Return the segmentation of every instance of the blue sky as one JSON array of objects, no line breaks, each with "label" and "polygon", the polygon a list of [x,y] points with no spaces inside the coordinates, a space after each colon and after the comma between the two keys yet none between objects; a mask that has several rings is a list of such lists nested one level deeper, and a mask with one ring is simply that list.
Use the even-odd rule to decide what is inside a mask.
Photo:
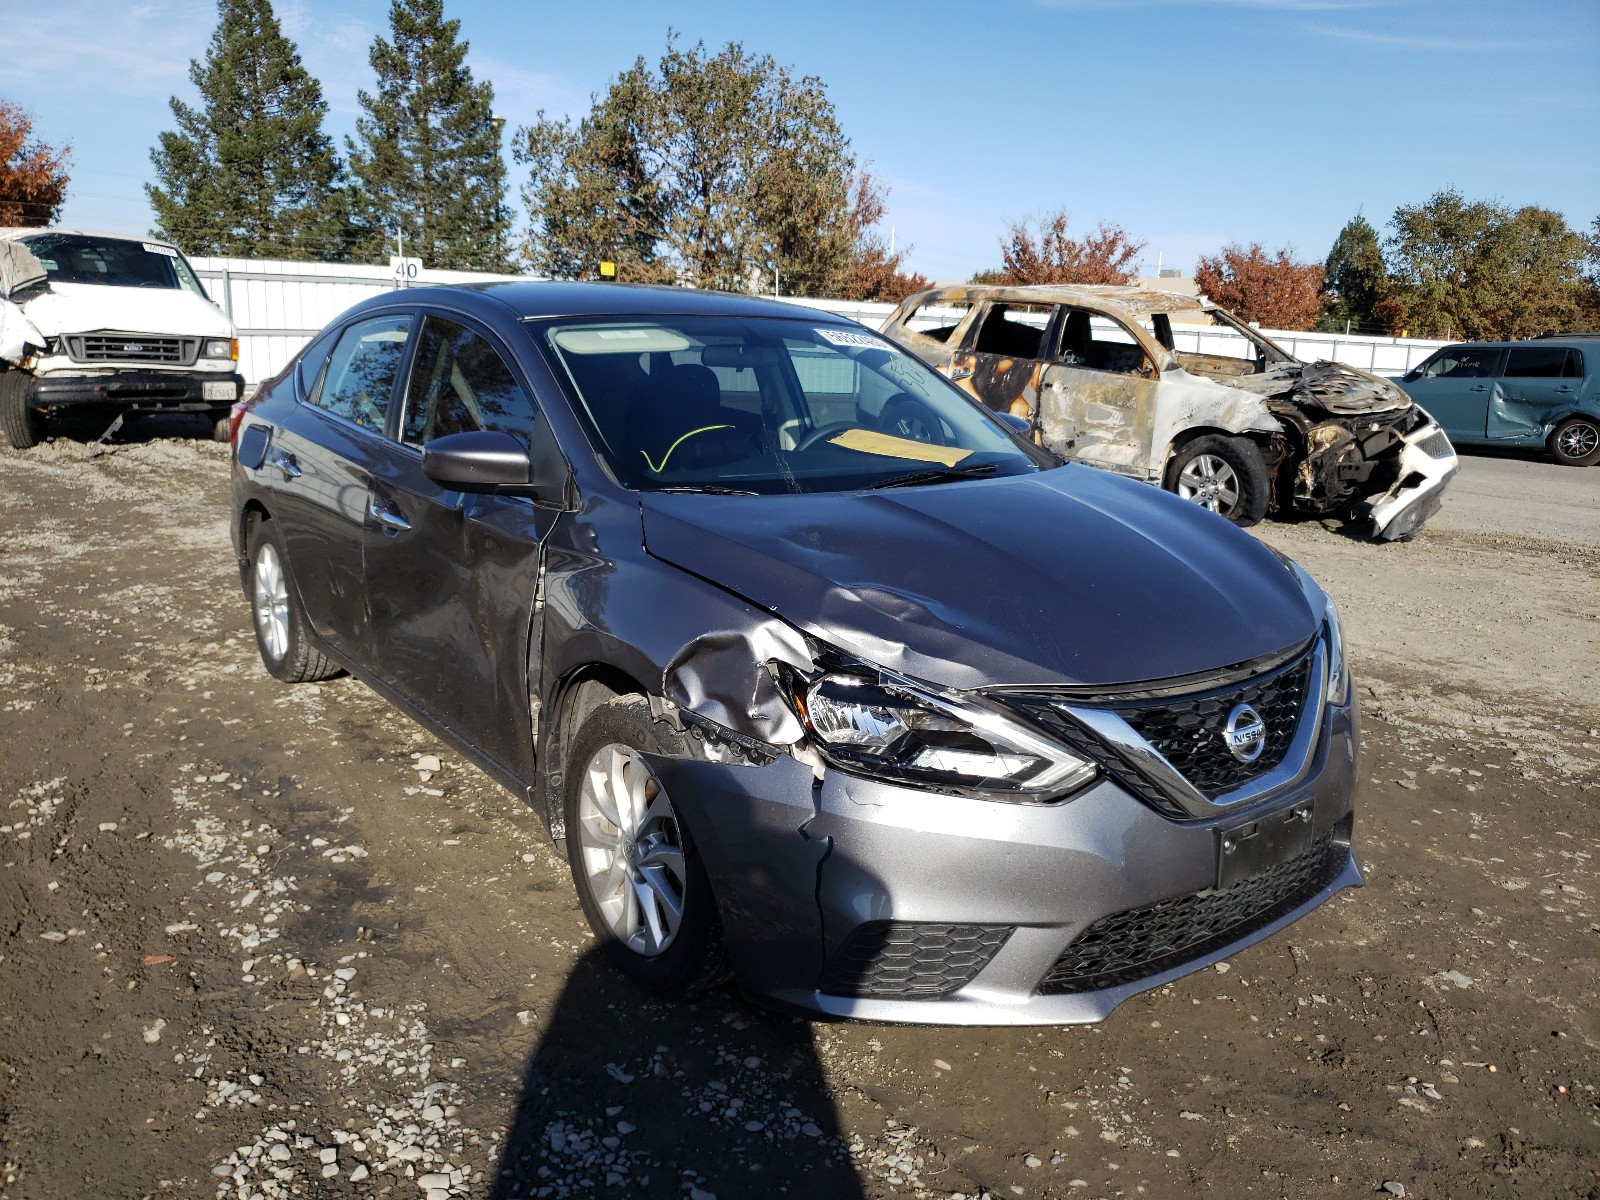
[{"label": "blue sky", "polygon": [[[1112,220],[1148,241],[1147,262],[1191,270],[1196,257],[1231,241],[1289,244],[1301,258],[1322,259],[1341,225],[1359,209],[1381,228],[1395,209],[1453,185],[1470,197],[1552,207],[1585,229],[1600,211],[1600,2],[1591,0],[1176,0],[1014,0],[765,4],[746,1],[666,5],[640,0],[446,0],[446,13],[461,20],[475,76],[491,80],[509,130],[545,111],[576,114],[638,55],[657,57],[669,25],[714,47],[732,39],[824,81],[857,154],[890,186],[888,217],[900,245],[913,244],[910,266],[943,281],[999,264],[998,235],[1007,222],[1066,207],[1077,230]],[[157,135],[171,126],[168,97],[194,98],[187,65],[203,53],[216,19],[208,0],[0,0],[11,50],[0,69],[0,96],[24,104],[45,141],[71,143],[76,164],[63,222],[135,234],[152,222],[143,192]],[[282,0],[275,8],[325,92],[336,139],[354,128],[357,88],[372,86],[367,47],[387,25],[387,0]]]}]

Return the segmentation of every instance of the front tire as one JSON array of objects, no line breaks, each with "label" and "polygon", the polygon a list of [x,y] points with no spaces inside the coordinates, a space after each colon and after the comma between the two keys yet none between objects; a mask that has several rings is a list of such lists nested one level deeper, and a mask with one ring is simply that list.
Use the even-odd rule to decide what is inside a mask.
[{"label": "front tire", "polygon": [[1186,444],[1172,459],[1167,469],[1165,489],[1200,505],[1241,527],[1254,526],[1266,515],[1270,497],[1270,485],[1264,461],[1258,448],[1247,439],[1218,435],[1203,435]]},{"label": "front tire", "polygon": [[1575,415],[1560,422],[1552,432],[1548,441],[1548,449],[1555,461],[1563,465],[1583,467],[1600,462],[1600,421],[1585,415]]},{"label": "front tire", "polygon": [[29,376],[20,371],[7,369],[0,372],[0,430],[14,449],[28,449],[37,445],[45,437],[45,417],[31,404]]},{"label": "front tire", "polygon": [[257,521],[252,525],[248,541],[249,571],[247,583],[257,644],[264,665],[271,675],[286,683],[320,681],[337,675],[341,669],[312,645],[309,639],[306,620],[288,571],[280,540],[271,521]]},{"label": "front tire", "polygon": [[654,719],[643,696],[623,696],[595,708],[584,719],[564,756],[567,768],[564,790],[566,844],[570,867],[583,912],[613,964],[645,989],[664,996],[688,996],[722,982],[727,976],[724,938],[711,889],[693,842],[661,780],[651,770],[643,755],[682,753],[681,735]]}]

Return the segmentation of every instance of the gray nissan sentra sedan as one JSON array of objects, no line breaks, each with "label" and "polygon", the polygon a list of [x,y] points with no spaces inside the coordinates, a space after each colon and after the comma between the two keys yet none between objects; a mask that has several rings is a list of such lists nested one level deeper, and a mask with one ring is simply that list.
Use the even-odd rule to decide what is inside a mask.
[{"label": "gray nissan sentra sedan", "polygon": [[1215,515],[1157,489],[1053,458],[894,344],[839,318],[754,298],[603,284],[511,283],[397,291],[350,309],[235,413],[232,528],[265,666],[286,683],[351,671],[528,801],[566,852],[585,915],[619,967],[652,991],[685,994],[731,977],[751,996],[811,1013],[891,1021],[986,1024],[1095,1022],[1125,999],[1253,944],[1362,880],[1351,842],[1358,725],[1333,603],[1304,572]]}]

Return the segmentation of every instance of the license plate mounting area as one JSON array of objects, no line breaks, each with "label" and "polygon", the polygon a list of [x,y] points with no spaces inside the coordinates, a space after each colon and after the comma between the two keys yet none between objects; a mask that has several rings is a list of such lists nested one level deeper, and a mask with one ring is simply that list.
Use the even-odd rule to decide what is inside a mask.
[{"label": "license plate mounting area", "polygon": [[1307,853],[1313,842],[1314,810],[1309,802],[1249,822],[1216,831],[1217,855],[1217,889],[1225,889],[1245,881],[1269,869]]}]

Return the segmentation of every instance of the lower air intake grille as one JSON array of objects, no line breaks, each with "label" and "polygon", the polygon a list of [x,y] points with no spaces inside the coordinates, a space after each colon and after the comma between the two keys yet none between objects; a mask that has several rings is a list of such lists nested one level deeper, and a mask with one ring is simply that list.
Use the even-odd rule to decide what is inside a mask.
[{"label": "lower air intake grille", "polygon": [[1335,879],[1346,861],[1347,846],[1324,834],[1307,853],[1227,889],[1193,893],[1106,917],[1089,926],[1062,954],[1038,988],[1044,994],[1079,993],[1138,981],[1202,956],[1267,925],[1296,908]]},{"label": "lower air intake grille", "polygon": [[871,922],[856,928],[831,960],[820,989],[829,995],[924,998],[946,995],[965,985],[990,961],[1012,932],[1012,927],[884,922]]}]

